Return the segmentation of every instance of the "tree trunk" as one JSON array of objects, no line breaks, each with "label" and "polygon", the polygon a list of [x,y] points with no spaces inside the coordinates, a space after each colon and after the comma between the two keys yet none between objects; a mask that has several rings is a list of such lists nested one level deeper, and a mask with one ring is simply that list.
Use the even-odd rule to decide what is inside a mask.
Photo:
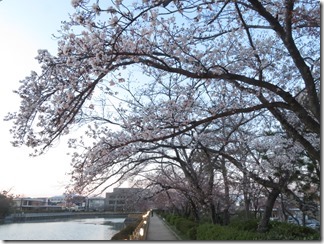
[{"label": "tree trunk", "polygon": [[268,226],[274,205],[276,200],[280,193],[280,190],[276,188],[273,188],[269,194],[267,200],[263,216],[262,217],[261,221],[258,227],[258,232],[265,232],[268,230]]},{"label": "tree trunk", "polygon": [[244,203],[245,219],[249,219],[250,215],[250,209],[251,199],[248,192],[249,186],[249,180],[245,172],[243,172],[243,186],[242,191],[243,189]]},{"label": "tree trunk", "polygon": [[199,212],[196,206],[192,200],[191,204],[192,212],[194,218],[196,222],[199,222],[200,219]]},{"label": "tree trunk", "polygon": [[223,217],[224,215],[223,219],[223,223],[224,225],[228,225],[230,222],[230,216],[229,209],[226,208],[224,211]]},{"label": "tree trunk", "polygon": [[223,222],[220,215],[220,203],[218,200],[216,208],[216,212],[215,216],[216,218],[216,222],[214,223],[222,225],[223,223]]},{"label": "tree trunk", "polygon": [[224,195],[225,200],[225,204],[224,215],[223,214],[224,218],[223,220],[224,225],[228,225],[230,221],[229,209],[231,204],[230,202],[229,183],[227,174],[226,163],[224,158],[222,158],[221,165],[222,169],[222,173],[224,184],[224,191],[225,197]]},{"label": "tree trunk", "polygon": [[247,221],[250,217],[250,204],[251,200],[250,199],[247,195],[248,194],[244,194],[244,202],[245,214],[245,218]]},{"label": "tree trunk", "polygon": [[287,222],[288,218],[288,214],[285,212],[287,212],[286,209],[284,202],[283,195],[281,194],[280,196],[281,200],[281,204],[282,212],[284,219],[285,222]]},{"label": "tree trunk", "polygon": [[211,217],[212,223],[215,224],[217,223],[216,214],[216,210],[215,206],[213,202],[210,203]]},{"label": "tree trunk", "polygon": [[305,226],[306,226],[306,215],[303,211],[302,216],[302,225]]}]

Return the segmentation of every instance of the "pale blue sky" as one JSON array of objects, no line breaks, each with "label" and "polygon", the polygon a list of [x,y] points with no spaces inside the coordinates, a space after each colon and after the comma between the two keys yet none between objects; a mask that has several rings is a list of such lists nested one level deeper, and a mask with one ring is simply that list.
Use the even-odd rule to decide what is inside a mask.
[{"label": "pale blue sky", "polygon": [[35,59],[38,49],[47,49],[52,52],[56,52],[56,40],[53,39],[52,34],[55,34],[60,27],[61,20],[68,20],[68,13],[73,13],[73,9],[70,0],[1,0],[0,5],[0,76],[2,86],[0,90],[0,98],[1,102],[0,111],[1,154],[0,169],[0,190],[7,190],[12,188],[11,193],[33,197],[59,195],[64,192],[64,183],[68,182],[68,177],[64,174],[69,171],[70,159],[66,154],[66,146],[62,141],[57,147],[50,151],[46,155],[36,158],[31,158],[28,156],[31,150],[27,148],[13,148],[9,142],[11,138],[9,134],[10,122],[3,122],[3,117],[10,111],[15,111],[19,105],[19,97],[11,92],[19,87],[19,80],[30,74],[31,70],[40,70]]}]

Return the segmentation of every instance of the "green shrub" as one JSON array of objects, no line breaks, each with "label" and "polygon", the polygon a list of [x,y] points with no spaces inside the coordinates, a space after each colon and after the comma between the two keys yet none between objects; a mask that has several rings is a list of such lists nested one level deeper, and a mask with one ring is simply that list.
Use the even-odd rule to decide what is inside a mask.
[{"label": "green shrub", "polygon": [[196,228],[198,225],[194,220],[185,218],[186,217],[180,217],[182,216],[168,214],[168,215],[165,216],[165,220],[171,225],[175,227],[177,231],[183,235],[183,238],[187,238],[190,240],[195,240],[196,238]]},{"label": "green shrub", "polygon": [[266,233],[265,234],[265,239],[270,240],[320,240],[320,235],[319,231],[307,227],[299,226],[294,224],[282,222],[270,222],[270,230]]},{"label": "green shrub", "polygon": [[174,224],[177,229],[182,232],[180,229],[181,229],[182,223],[186,220],[184,218],[180,217],[179,217],[174,220]]},{"label": "green shrub", "polygon": [[231,227],[240,230],[256,232],[258,227],[258,220],[256,219],[243,220],[235,219],[234,221],[233,219],[229,225],[229,227]]},{"label": "green shrub", "polygon": [[186,233],[190,241],[191,240],[196,240],[197,238],[197,227],[195,226],[191,228],[186,232],[188,233]]},{"label": "green shrub", "polygon": [[165,215],[161,217],[165,218],[165,219],[169,224],[172,217],[172,215]]},{"label": "green shrub", "polygon": [[187,234],[188,231],[192,228],[196,227],[197,224],[194,221],[183,218],[178,218],[176,222],[176,225],[175,225],[178,230],[182,233]]},{"label": "green shrub", "polygon": [[259,238],[259,234],[258,233],[248,232],[250,231],[239,230],[235,228],[227,226],[216,225],[210,224],[203,224],[197,227],[197,240],[255,240]]},{"label": "green shrub", "polygon": [[171,215],[169,223],[172,225],[175,225],[177,220],[179,217],[180,216],[175,215]]},{"label": "green shrub", "polygon": [[181,220],[181,217],[180,216],[176,216],[173,220],[173,224],[177,229],[177,225],[178,227]]},{"label": "green shrub", "polygon": [[292,224],[275,221],[271,221],[269,225],[269,231],[265,233],[259,233],[257,230],[259,220],[254,218],[247,220],[237,217],[232,219],[230,224],[226,226],[217,225],[201,221],[199,225],[193,221],[179,216],[171,215],[167,215],[166,219],[170,224],[175,226],[179,232],[180,232],[190,240],[320,240],[321,236],[319,231],[306,227],[299,226]]}]

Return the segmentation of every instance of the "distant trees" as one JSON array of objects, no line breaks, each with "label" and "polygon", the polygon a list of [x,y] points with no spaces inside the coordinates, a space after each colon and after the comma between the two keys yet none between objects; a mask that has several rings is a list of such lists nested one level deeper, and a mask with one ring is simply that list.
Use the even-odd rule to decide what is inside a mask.
[{"label": "distant trees", "polygon": [[7,191],[2,191],[0,194],[0,219],[2,219],[8,215],[11,211],[14,204],[13,200],[13,196]]},{"label": "distant trees", "polygon": [[[13,121],[13,144],[17,146],[24,144],[35,149],[35,154],[43,153],[60,137],[69,133],[73,125],[88,126],[84,136],[69,140],[69,146],[78,149],[72,156],[73,171],[70,175],[75,191],[93,191],[97,189],[104,189],[115,182],[133,178],[161,163],[160,171],[171,170],[171,174],[178,174],[190,184],[185,193],[194,192],[189,201],[199,202],[214,191],[220,175],[228,209],[229,203],[228,194],[237,189],[227,169],[232,168],[237,181],[241,180],[246,188],[256,183],[268,191],[267,211],[260,225],[260,231],[266,230],[273,204],[280,193],[289,195],[306,211],[312,211],[310,206],[318,194],[320,179],[320,6],[319,1],[258,1],[254,0],[238,1],[140,1],[133,3],[118,0],[108,4],[104,1],[77,1],[71,1],[76,10],[69,21],[64,22],[58,37],[58,52],[55,56],[41,49],[37,57],[42,69],[41,74],[34,72],[23,80],[21,87],[15,92],[22,98],[19,112],[9,114],[5,119]],[[249,189],[244,188],[245,204],[251,201]]]}]

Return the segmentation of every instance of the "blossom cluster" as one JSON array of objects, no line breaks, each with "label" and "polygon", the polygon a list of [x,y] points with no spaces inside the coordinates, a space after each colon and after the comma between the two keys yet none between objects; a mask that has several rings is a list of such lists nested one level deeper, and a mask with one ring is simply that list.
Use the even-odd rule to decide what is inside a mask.
[{"label": "blossom cluster", "polygon": [[[99,185],[113,175],[129,176],[128,172],[139,170],[147,161],[143,152],[146,144],[170,140],[182,136],[181,142],[193,150],[199,145],[219,154],[227,151],[233,153],[240,150],[243,142],[250,139],[253,150],[262,152],[266,159],[259,163],[258,169],[262,167],[272,172],[291,169],[298,155],[305,149],[311,159],[319,160],[320,103],[318,98],[320,65],[318,12],[320,8],[308,0],[306,6],[297,1],[291,14],[280,1],[251,1],[247,3],[235,1],[140,1],[132,3],[119,0],[111,2],[74,0],[70,2],[75,9],[70,20],[62,23],[56,56],[45,50],[40,50],[36,58],[41,66],[40,74],[34,72],[24,79],[16,92],[21,98],[20,111],[8,115],[7,120],[14,120],[13,130],[14,145],[26,144],[41,153],[55,142],[60,136],[69,134],[72,126],[95,125],[87,128],[85,134],[93,144],[87,146],[84,137],[77,142],[72,140],[70,146],[75,147],[80,143],[85,152],[74,154],[73,163],[75,170],[74,179],[80,189],[90,184]],[[268,125],[271,120],[278,121],[292,141],[276,137],[267,137],[261,142],[248,136],[254,130],[261,134],[264,129],[257,125],[256,118]],[[307,95],[307,99],[299,99],[301,91]],[[249,170],[253,171],[254,164],[252,159]],[[274,147],[274,145],[290,145],[286,147]],[[305,13],[310,14],[304,20]]]}]

